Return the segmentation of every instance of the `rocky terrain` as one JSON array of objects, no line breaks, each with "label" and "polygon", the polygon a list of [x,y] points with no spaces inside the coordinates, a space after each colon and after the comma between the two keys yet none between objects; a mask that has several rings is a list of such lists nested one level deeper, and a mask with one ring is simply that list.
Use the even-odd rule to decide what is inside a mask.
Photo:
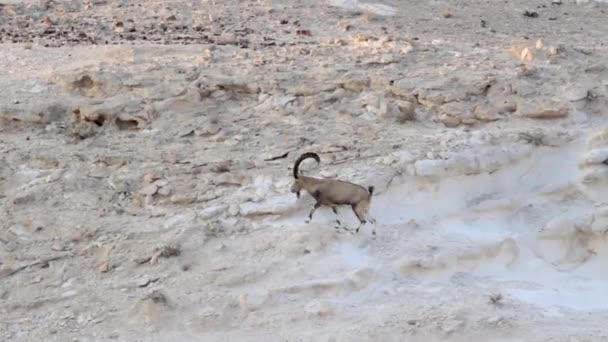
[{"label": "rocky terrain", "polygon": [[[0,0],[0,341],[602,341],[608,339],[607,265],[608,191],[608,3],[601,1],[397,1],[367,2],[352,0],[310,1]],[[370,211],[376,220],[377,238],[372,237],[370,223],[357,234],[333,230],[334,214],[327,208],[318,209],[311,223],[303,223],[313,200],[291,194],[293,160],[308,150],[321,154],[321,163],[303,162],[302,172],[319,177],[334,177],[376,187]],[[358,223],[350,208],[339,208],[340,219],[353,228]]]}]

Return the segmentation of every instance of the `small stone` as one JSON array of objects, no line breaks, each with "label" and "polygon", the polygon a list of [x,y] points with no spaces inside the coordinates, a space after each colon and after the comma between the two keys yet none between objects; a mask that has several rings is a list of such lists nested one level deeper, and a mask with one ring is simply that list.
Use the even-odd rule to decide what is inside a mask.
[{"label": "small stone", "polygon": [[162,196],[168,196],[172,193],[172,189],[173,190],[171,186],[163,186],[163,187],[159,189],[157,193]]},{"label": "small stone", "polygon": [[531,62],[534,58],[534,56],[531,50],[527,47],[523,49],[520,54],[520,59],[525,62]]},{"label": "small stone", "polygon": [[215,43],[219,45],[232,45],[237,44],[238,40],[235,34],[229,33],[224,33],[217,37]]},{"label": "small stone", "polygon": [[161,179],[163,177],[158,173],[153,172],[145,174],[143,178],[144,182],[148,184],[153,183],[157,180]]},{"label": "small stone", "polygon": [[168,180],[164,179],[159,179],[155,181],[154,180],[154,184],[158,186],[159,187],[163,187],[168,185]]},{"label": "small stone", "polygon": [[269,296],[268,292],[264,292],[256,293],[246,293],[239,295],[239,307],[245,312],[253,311],[257,310],[268,300]]},{"label": "small stone", "polygon": [[498,316],[494,316],[487,319],[487,322],[490,324],[497,324],[501,322],[502,321],[502,317]]},{"label": "small stone", "polygon": [[536,49],[540,50],[543,49],[544,45],[541,39],[538,39],[535,46],[536,48]]},{"label": "small stone", "polygon": [[342,31],[346,32],[351,30],[352,26],[347,23],[340,23],[340,25],[339,26]]},{"label": "small stone", "polygon": [[155,184],[149,184],[145,186],[139,191],[139,193],[147,196],[151,196],[157,193],[158,189],[158,186]]},{"label": "small stone", "polygon": [[196,201],[197,197],[196,195],[176,194],[175,194],[170,197],[170,201],[175,204],[186,205],[194,203]]},{"label": "small stone", "polygon": [[396,101],[395,104],[396,104],[400,114],[397,119],[400,123],[413,120],[415,119],[415,105],[413,102],[407,101]]},{"label": "small stone", "polygon": [[475,107],[473,113],[474,111],[475,118],[481,121],[495,121],[500,119],[500,116],[498,114],[498,110],[492,106],[488,104],[483,104]]},{"label": "small stone", "polygon": [[140,265],[149,262],[151,258],[152,257],[149,256],[145,257],[137,257],[133,259],[134,262]]},{"label": "small stone", "polygon": [[197,136],[204,137],[209,137],[213,136],[217,134],[221,131],[221,127],[216,123],[209,123],[204,127],[200,127],[194,130],[194,131]]},{"label": "small stone", "polygon": [[98,269],[100,273],[106,273],[111,270],[111,266],[110,266],[109,262],[103,262],[99,267]]},{"label": "small stone", "polygon": [[555,47],[552,46],[547,48],[547,52],[551,55],[557,55],[558,51],[556,47]]},{"label": "small stone", "polygon": [[60,179],[63,174],[63,170],[59,170],[55,171],[46,177],[45,181],[48,183],[51,183],[56,181]]},{"label": "small stone", "polygon": [[66,249],[65,246],[59,243],[54,243],[51,247],[52,250],[55,251],[64,251]]}]

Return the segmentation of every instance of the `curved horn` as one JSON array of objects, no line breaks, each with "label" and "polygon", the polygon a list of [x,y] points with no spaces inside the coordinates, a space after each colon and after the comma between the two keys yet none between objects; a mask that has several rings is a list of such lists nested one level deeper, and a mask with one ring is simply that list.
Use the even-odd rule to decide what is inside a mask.
[{"label": "curved horn", "polygon": [[319,155],[313,152],[308,152],[303,154],[295,161],[293,170],[293,174],[295,179],[298,179],[299,171],[299,166],[302,161],[309,158],[315,159],[318,163],[320,163],[320,159]]}]

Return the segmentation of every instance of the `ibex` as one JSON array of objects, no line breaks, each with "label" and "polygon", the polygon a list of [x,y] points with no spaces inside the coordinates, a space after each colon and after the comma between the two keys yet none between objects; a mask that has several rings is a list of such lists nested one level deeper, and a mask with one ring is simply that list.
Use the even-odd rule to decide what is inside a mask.
[{"label": "ibex", "polygon": [[[320,158],[318,154],[312,152],[308,152],[301,155],[295,162],[293,170],[293,174],[295,180],[291,188],[291,192],[296,194],[299,199],[301,190],[308,192],[316,201],[309,213],[306,223],[310,222],[314,213],[319,207],[324,206],[330,207],[335,214],[338,216],[337,207],[343,205],[350,205],[354,213],[360,222],[359,226],[356,229],[357,234],[361,226],[367,222],[374,186],[370,186],[366,189],[359,185],[350,182],[334,179],[321,179],[300,175],[299,170],[300,163],[304,160],[310,158],[314,159],[320,164]],[[372,235],[376,236],[375,225],[376,220],[370,217],[370,222],[374,224]],[[341,225],[340,221],[336,219],[337,225]]]}]

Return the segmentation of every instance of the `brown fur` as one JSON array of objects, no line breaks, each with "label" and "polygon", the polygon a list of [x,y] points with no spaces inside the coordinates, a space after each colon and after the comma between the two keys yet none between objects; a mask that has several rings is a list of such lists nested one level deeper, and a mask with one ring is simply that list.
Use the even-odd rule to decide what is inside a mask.
[{"label": "brown fur", "polygon": [[[333,179],[322,179],[300,175],[299,172],[299,165],[303,160],[311,158],[320,163],[320,158],[316,153],[308,152],[300,156],[296,161],[294,165],[294,183],[290,191],[296,194],[299,199],[301,189],[307,191],[316,201],[308,216],[306,223],[310,222],[315,211],[322,206],[330,207],[337,216],[337,206],[349,205],[357,217],[360,223],[356,230],[357,233],[361,226],[367,222],[374,187],[370,186],[366,189],[359,185],[345,181]],[[370,217],[370,222],[375,223],[374,219]],[[336,219],[337,225],[341,225],[340,221]],[[372,232],[375,237],[375,227]]]}]

